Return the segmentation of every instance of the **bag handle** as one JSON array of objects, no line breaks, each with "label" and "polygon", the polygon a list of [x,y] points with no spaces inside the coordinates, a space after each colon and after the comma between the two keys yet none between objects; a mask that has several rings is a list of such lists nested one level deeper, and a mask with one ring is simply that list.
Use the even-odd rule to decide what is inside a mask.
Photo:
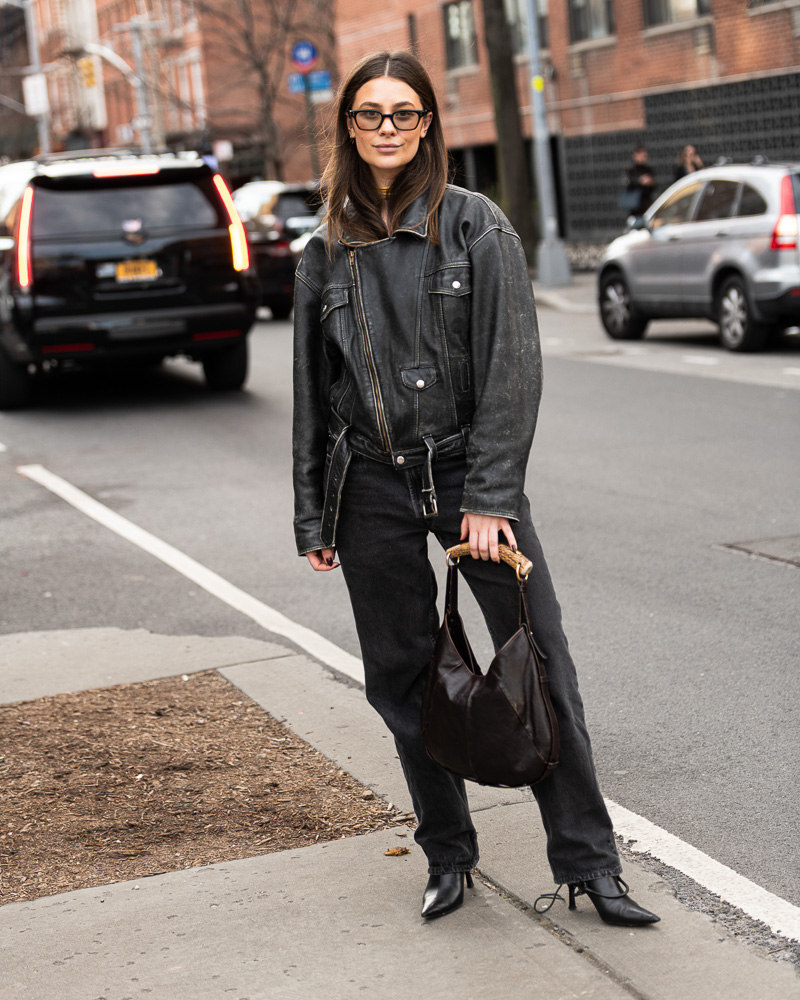
[{"label": "bag handle", "polygon": [[[520,626],[525,625],[535,650],[541,660],[548,659],[534,639],[526,600],[527,578],[533,568],[532,562],[520,552],[515,552],[508,546],[501,543],[499,549],[501,561],[515,569],[518,581],[520,602],[519,615]],[[446,605],[446,614],[450,616],[458,613],[457,598],[457,575],[456,568],[460,558],[470,556],[470,543],[464,542],[445,550],[448,570]]]},{"label": "bag handle", "polygon": [[[532,562],[520,552],[515,552],[507,545],[499,543],[500,560],[516,570],[518,579],[527,578],[533,567]],[[447,549],[446,554],[448,566],[458,563],[459,559],[470,555],[470,547],[468,542],[464,542]]]}]

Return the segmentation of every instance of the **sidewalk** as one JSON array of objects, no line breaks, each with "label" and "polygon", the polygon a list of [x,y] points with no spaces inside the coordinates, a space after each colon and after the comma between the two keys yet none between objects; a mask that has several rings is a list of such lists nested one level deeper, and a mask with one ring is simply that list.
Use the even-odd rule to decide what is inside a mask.
[{"label": "sidewalk", "polygon": [[597,315],[598,310],[597,301],[597,276],[595,272],[573,272],[571,284],[546,288],[533,279],[533,285],[537,306],[575,314],[587,314]]},{"label": "sidewalk", "polygon": [[[543,919],[531,913],[533,899],[552,888],[538,813],[530,793],[475,787],[469,793],[481,842],[480,878],[458,912],[427,925],[418,916],[427,869],[419,847],[405,857],[385,857],[385,849],[398,843],[395,830],[60,895],[0,907],[0,1000],[129,1000],[146,995],[161,1000],[348,1000],[363,995],[375,1000],[424,997],[428,1000],[497,1000],[533,996],[551,1000],[583,997],[597,1000],[789,1000],[800,995],[796,968],[761,958],[705,916],[682,907],[664,881],[628,862],[625,875],[638,902],[662,915],[662,923],[636,931],[604,925],[584,898],[574,912],[558,902]],[[278,645],[251,639],[155,636],[142,630],[83,629],[0,637],[0,703],[214,668],[303,738],[403,811],[411,806],[392,741],[361,692],[306,657]]]}]

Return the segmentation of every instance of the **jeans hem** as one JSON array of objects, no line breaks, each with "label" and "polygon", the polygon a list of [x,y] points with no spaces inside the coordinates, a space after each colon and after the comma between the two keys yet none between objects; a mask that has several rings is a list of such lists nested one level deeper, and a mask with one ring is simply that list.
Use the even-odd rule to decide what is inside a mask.
[{"label": "jeans hem", "polygon": [[554,873],[554,882],[559,885],[568,885],[591,880],[598,878],[621,875],[622,871],[622,865],[618,864],[613,866],[575,875],[571,874]]},{"label": "jeans hem", "polygon": [[477,861],[474,863],[460,864],[446,867],[442,865],[429,865],[428,870],[428,875],[438,875],[458,873],[466,873],[470,872],[475,868]]}]

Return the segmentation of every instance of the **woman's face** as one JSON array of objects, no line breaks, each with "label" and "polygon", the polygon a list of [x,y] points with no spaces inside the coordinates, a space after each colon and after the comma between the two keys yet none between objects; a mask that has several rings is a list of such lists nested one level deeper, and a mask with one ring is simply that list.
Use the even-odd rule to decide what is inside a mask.
[{"label": "woman's face", "polygon": [[[432,115],[423,116],[413,130],[401,130],[396,128],[390,118],[384,118],[378,129],[373,131],[365,130],[358,127],[353,117],[348,117],[348,128],[350,136],[354,139],[358,154],[370,167],[377,186],[389,187],[400,172],[416,155],[420,142],[427,133]],[[422,102],[416,92],[403,81],[389,77],[380,77],[369,81],[357,91],[351,109],[378,111],[384,114],[410,109],[423,110]]]}]

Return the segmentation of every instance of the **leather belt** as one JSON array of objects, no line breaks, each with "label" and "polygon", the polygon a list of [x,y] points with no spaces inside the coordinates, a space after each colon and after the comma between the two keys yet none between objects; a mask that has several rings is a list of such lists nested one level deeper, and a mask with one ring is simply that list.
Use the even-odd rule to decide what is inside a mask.
[{"label": "leather belt", "polygon": [[[379,457],[366,448],[362,449],[360,436],[352,433],[351,428],[338,418],[331,428],[331,439],[333,443],[327,474],[321,532],[321,541],[325,547],[334,547],[335,536],[344,484],[349,465],[354,454],[385,463],[395,464],[390,456]],[[422,510],[425,517],[429,519],[438,515],[438,507],[433,476],[433,464],[438,458],[464,453],[468,442],[469,426],[465,425],[459,433],[440,440],[438,444],[430,433],[423,436],[423,446],[403,451],[403,467],[408,468],[422,465]]]},{"label": "leather belt", "polygon": [[349,441],[349,427],[345,426],[340,432],[334,443],[327,475],[321,532],[321,539],[324,547],[333,547],[335,540],[336,525],[338,520],[341,498],[347,471],[353,454]]},{"label": "leather belt", "polygon": [[423,468],[422,505],[423,515],[427,518],[438,516],[438,507],[433,478],[432,464],[438,456],[438,449],[432,436],[428,434],[422,437],[428,453]]}]

